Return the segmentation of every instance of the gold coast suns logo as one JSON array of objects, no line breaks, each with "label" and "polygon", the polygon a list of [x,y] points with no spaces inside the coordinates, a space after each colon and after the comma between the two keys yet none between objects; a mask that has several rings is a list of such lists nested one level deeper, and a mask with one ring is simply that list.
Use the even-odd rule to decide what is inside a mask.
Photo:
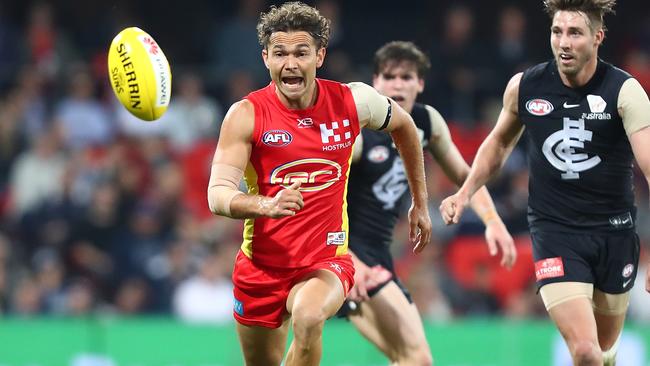
[{"label": "gold coast suns logo", "polygon": [[302,184],[299,190],[305,192],[309,192],[322,190],[332,185],[341,179],[342,169],[338,163],[327,159],[315,158],[308,158],[290,162],[274,168],[269,179],[271,184],[280,184],[284,186],[288,186],[297,181],[301,181]]}]

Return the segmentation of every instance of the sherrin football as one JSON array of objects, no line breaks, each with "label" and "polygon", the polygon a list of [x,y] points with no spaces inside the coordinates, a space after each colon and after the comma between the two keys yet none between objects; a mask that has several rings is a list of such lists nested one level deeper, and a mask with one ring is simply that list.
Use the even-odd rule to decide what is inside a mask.
[{"label": "sherrin football", "polygon": [[130,27],[121,31],[112,41],[108,55],[108,68],[111,86],[120,103],[131,113],[142,120],[151,121],[158,119],[165,113],[170,102],[171,90],[171,74],[168,62],[161,48],[151,36],[137,27]]}]

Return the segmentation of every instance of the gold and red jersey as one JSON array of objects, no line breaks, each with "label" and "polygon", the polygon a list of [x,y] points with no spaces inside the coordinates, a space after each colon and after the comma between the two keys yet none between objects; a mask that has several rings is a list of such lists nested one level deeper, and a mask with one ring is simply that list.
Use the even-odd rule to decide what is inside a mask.
[{"label": "gold and red jersey", "polygon": [[245,98],[254,104],[255,118],[251,155],[244,177],[248,187],[248,193],[273,197],[281,190],[298,180],[302,182],[300,189],[304,200],[304,207],[293,216],[276,219],[261,217],[246,220],[241,251],[256,264],[271,267],[294,268],[307,266],[321,260],[347,254],[348,236],[348,224],[346,194],[353,144],[360,130],[355,101],[348,85],[316,78],[318,96],[314,106],[301,110],[292,110],[283,105],[276,94],[276,86],[272,83],[266,87],[251,93]]}]

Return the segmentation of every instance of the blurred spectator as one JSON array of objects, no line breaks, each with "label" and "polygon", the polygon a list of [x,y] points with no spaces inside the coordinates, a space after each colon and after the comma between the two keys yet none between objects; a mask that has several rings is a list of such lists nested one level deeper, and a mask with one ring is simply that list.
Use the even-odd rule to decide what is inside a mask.
[{"label": "blurred spectator", "polygon": [[165,251],[151,258],[147,263],[147,274],[150,280],[152,291],[150,302],[152,310],[160,313],[164,313],[168,314],[172,313],[172,301],[173,293],[181,282],[195,273],[196,266],[191,255],[191,244],[178,241],[170,244]]},{"label": "blurred spectator", "polygon": [[113,289],[111,285],[114,280],[114,273],[116,264],[110,254],[113,246],[117,239],[120,227],[124,222],[122,207],[119,193],[114,185],[105,182],[97,187],[94,192],[92,200],[75,226],[73,235],[66,251],[68,267],[72,276],[80,276],[88,279],[92,286],[100,290],[102,294],[110,293]]},{"label": "blurred spectator", "polygon": [[224,323],[232,321],[232,307],[233,301],[230,274],[232,270],[232,260],[234,253],[230,250],[223,250],[212,253],[204,259],[198,274],[181,283],[174,295],[174,313],[184,321],[195,323]]},{"label": "blurred spectator", "polygon": [[14,92],[2,100],[0,98],[0,194],[5,192],[13,166],[17,158],[25,148],[27,144],[24,137],[21,132],[21,126],[19,118],[21,105],[18,97]]},{"label": "blurred spectator", "polygon": [[63,192],[63,177],[66,167],[67,161],[60,148],[60,135],[58,130],[52,128],[43,132],[34,142],[31,148],[17,157],[10,176],[11,207],[13,215],[20,217],[29,211],[49,200],[57,200]]},{"label": "blurred spectator", "polygon": [[37,282],[30,274],[25,274],[17,281],[17,285],[12,294],[10,302],[10,311],[13,315],[24,316],[26,317],[38,315],[41,311],[42,294]]},{"label": "blurred spectator", "polygon": [[94,296],[92,286],[89,282],[83,279],[75,279],[67,286],[66,293],[66,310],[65,314],[71,316],[82,316],[91,314],[94,309]]},{"label": "blurred spectator", "polygon": [[5,4],[0,2],[0,92],[6,89],[10,83],[14,74],[17,70],[19,66],[23,61],[21,55],[19,46],[20,42],[16,26],[13,21],[5,12]]},{"label": "blurred spectator", "polygon": [[66,314],[66,295],[64,289],[64,283],[65,271],[62,263],[58,257],[57,252],[49,248],[39,250],[34,256],[32,261],[35,272],[35,277],[42,294],[43,312],[50,314]]},{"label": "blurred spectator", "polygon": [[629,51],[625,57],[623,68],[635,77],[643,87],[647,93],[650,92],[650,46],[646,49],[640,47],[638,48],[634,48]]},{"label": "blurred spectator", "polygon": [[44,74],[50,81],[57,81],[63,76],[65,71],[64,67],[70,64],[76,57],[76,51],[67,38],[55,22],[53,9],[52,5],[46,2],[39,2],[32,4],[29,12],[28,19],[25,31],[25,42],[30,62],[35,64],[38,70]]},{"label": "blurred spectator", "polygon": [[262,0],[241,0],[237,3],[239,7],[235,16],[229,16],[221,23],[211,44],[211,74],[218,84],[225,84],[230,75],[239,72],[246,72],[252,79],[254,87],[248,91],[253,90],[267,82],[269,78],[268,73],[261,59],[261,47],[258,42],[256,28],[257,21],[261,12],[265,9],[266,3]]},{"label": "blurred spectator", "polygon": [[55,113],[55,120],[61,125],[66,147],[74,150],[91,146],[102,146],[107,144],[113,139],[114,131],[107,110],[95,97],[95,85],[92,77],[84,65],[77,68],[72,68],[69,83],[69,94],[57,105]]},{"label": "blurred spectator", "polygon": [[501,9],[499,16],[498,28],[496,40],[490,52],[486,54],[487,58],[493,57],[490,67],[493,71],[488,79],[490,94],[499,97],[508,80],[517,72],[522,71],[528,66],[531,61],[528,48],[528,40],[526,36],[527,20],[522,10],[516,6],[510,5]]},{"label": "blurred spectator", "polygon": [[455,4],[448,9],[444,17],[444,27],[442,31],[442,38],[434,43],[431,48],[430,59],[434,62],[424,95],[430,95],[443,116],[449,120],[466,124],[471,126],[478,115],[479,104],[479,91],[485,76],[484,65],[486,52],[480,46],[474,35],[474,12],[469,6],[461,4]]},{"label": "blurred spectator", "polygon": [[147,310],[150,292],[149,286],[147,285],[146,281],[138,277],[131,277],[122,282],[118,289],[114,300],[115,308],[114,310],[119,314],[128,315],[135,315],[145,313]]},{"label": "blurred spectator", "polygon": [[21,137],[30,142],[49,128],[48,123],[48,109],[46,97],[44,90],[45,86],[43,76],[39,71],[32,66],[26,66],[20,72],[17,77],[16,87],[12,90],[10,95],[17,109],[15,117],[19,126]]},{"label": "blurred spectator", "polygon": [[244,98],[247,94],[256,89],[256,82],[250,72],[238,70],[230,73],[226,81],[225,102],[228,106]]},{"label": "blurred spectator", "polygon": [[174,151],[186,151],[190,149],[197,143],[205,139],[217,139],[223,117],[221,106],[204,94],[203,82],[197,74],[187,73],[178,78],[174,96],[166,113],[157,123],[165,126],[166,134]]}]

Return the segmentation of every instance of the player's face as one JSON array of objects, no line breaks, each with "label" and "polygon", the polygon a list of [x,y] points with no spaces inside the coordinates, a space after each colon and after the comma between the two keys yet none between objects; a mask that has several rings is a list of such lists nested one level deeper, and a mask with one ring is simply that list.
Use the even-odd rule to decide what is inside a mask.
[{"label": "player's face", "polygon": [[410,113],[416,100],[418,94],[422,92],[424,87],[424,80],[418,77],[416,65],[408,61],[402,61],[400,62],[389,62],[379,74],[373,76],[373,85],[377,91],[393,99],[403,108]]},{"label": "player's face", "polygon": [[560,72],[567,76],[574,76],[580,73],[583,69],[585,65],[591,62],[595,64],[596,60],[598,47],[602,42],[604,35],[602,28],[592,31],[588,23],[588,17],[583,12],[569,11],[559,11],[554,14],[551,30],[551,47]]},{"label": "player's face", "polygon": [[279,97],[290,107],[302,109],[308,107],[315,99],[315,81],[316,69],[322,66],[325,55],[325,48],[318,48],[313,37],[309,33],[301,31],[275,32],[270,36],[267,47],[262,51],[263,59],[272,79],[276,85]]}]

